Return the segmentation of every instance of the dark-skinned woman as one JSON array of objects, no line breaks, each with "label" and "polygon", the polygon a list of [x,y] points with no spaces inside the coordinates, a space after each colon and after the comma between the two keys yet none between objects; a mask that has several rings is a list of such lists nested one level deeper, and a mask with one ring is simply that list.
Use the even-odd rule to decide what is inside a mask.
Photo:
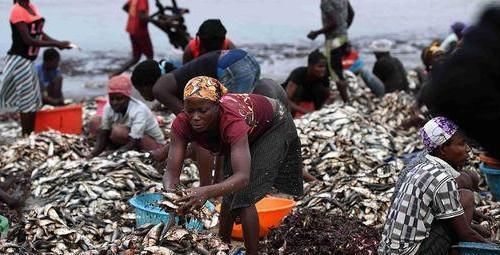
[{"label": "dark-skinned woman", "polygon": [[281,192],[293,195],[301,195],[303,191],[302,170],[302,162],[300,150],[300,143],[291,115],[280,101],[260,95],[250,94],[226,94],[226,88],[215,78],[201,76],[190,79],[183,92],[184,111],[177,116],[172,125],[171,142],[163,182],[166,189],[174,188],[178,183],[187,144],[194,141],[204,148],[224,156],[223,170],[224,180],[217,184],[190,189],[187,196],[181,199],[186,203],[179,209],[180,213],[201,207],[207,199],[223,196],[220,220],[219,233],[225,242],[229,242],[234,219],[239,216],[242,224],[246,250],[247,254],[257,254],[258,244],[259,223],[255,204],[275,187]]},{"label": "dark-skinned woman", "polygon": [[[225,84],[229,91],[233,93],[251,93],[255,87],[256,83],[260,76],[260,66],[252,55],[241,49],[234,49],[230,50],[219,50],[206,53],[175,70],[171,64],[165,61],[157,62],[153,60],[147,60],[140,63],[134,70],[132,74],[132,82],[134,86],[147,101],[157,100],[176,115],[182,111],[183,107],[183,92],[187,82],[191,79],[198,76],[207,76],[218,79]],[[208,151],[194,144],[192,147],[197,165],[200,169],[200,185],[207,185],[212,183],[211,172],[214,160]],[[156,160],[161,162],[166,159],[168,150],[159,150],[151,154]]]},{"label": "dark-skinned woman", "polygon": [[42,105],[42,99],[39,87],[38,77],[33,62],[37,57],[40,47],[57,47],[60,49],[70,49],[70,42],[66,41],[58,41],[53,39],[43,32],[44,19],[40,14],[36,6],[28,0],[15,0],[10,13],[10,24],[12,32],[12,45],[6,58],[6,63],[3,71],[4,75],[3,81],[0,87],[0,108],[8,108],[20,113],[22,130],[23,135],[28,135],[34,130],[35,116],[36,112]]}]

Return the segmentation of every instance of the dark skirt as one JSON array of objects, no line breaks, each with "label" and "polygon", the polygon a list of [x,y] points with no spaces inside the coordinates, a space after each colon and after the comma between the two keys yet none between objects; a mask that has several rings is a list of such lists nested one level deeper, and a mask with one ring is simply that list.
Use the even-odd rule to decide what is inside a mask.
[{"label": "dark skirt", "polygon": [[423,240],[416,254],[419,255],[445,255],[449,254],[449,251],[453,243],[453,239],[452,231],[448,228],[443,220],[437,220],[435,219],[431,227],[431,230],[427,238]]},{"label": "dark skirt", "polygon": [[[248,186],[237,192],[224,196],[223,201],[224,207],[231,210],[248,207],[254,204],[260,200],[274,188],[281,192],[296,196],[302,195],[303,191],[302,162],[300,141],[291,115],[284,107],[280,105],[280,109],[273,119],[273,126],[260,137],[250,145],[251,161],[251,174]],[[223,167],[224,174],[224,178],[231,176],[233,172],[231,166],[230,156],[226,156]]]}]

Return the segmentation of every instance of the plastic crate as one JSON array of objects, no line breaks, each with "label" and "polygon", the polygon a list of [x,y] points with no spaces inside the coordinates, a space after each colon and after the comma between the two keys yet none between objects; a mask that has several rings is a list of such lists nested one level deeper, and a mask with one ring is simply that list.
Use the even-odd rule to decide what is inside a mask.
[{"label": "plastic crate", "polygon": [[[175,223],[178,224],[181,222],[181,217],[176,216],[172,213],[165,212],[162,208],[157,205],[157,202],[162,200],[163,196],[158,193],[147,193],[145,194],[137,195],[130,199],[129,202],[135,208],[136,218],[136,225],[139,226],[147,224],[157,224],[161,222],[168,223],[171,217],[175,216]],[[184,226],[188,229],[199,230],[203,230],[203,224],[200,220],[192,218],[185,221]],[[211,210],[211,211],[215,210],[215,206],[211,202],[207,201],[204,206]]]},{"label": "plastic crate", "polygon": [[500,201],[500,169],[492,168],[488,167],[485,163],[481,163],[480,166],[480,170],[484,173],[486,180],[486,181],[491,192],[497,201]]},{"label": "plastic crate", "polygon": [[464,255],[491,255],[496,254],[496,255],[500,254],[500,246],[492,244],[483,243],[467,242],[461,242],[457,245],[453,247],[458,248],[459,254]]},{"label": "plastic crate", "polygon": [[41,110],[36,113],[35,126],[35,132],[39,133],[53,129],[58,131],[62,133],[75,134],[80,134],[82,131],[82,106],[78,104],[74,104],[76,105],[71,105],[59,107],[52,109]]}]

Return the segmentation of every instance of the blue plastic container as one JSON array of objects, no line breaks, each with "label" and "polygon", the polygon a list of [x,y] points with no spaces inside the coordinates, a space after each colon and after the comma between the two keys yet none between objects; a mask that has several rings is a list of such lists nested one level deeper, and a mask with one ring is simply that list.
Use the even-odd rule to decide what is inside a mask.
[{"label": "blue plastic container", "polygon": [[480,166],[481,171],[485,174],[486,181],[491,192],[497,201],[500,201],[500,169],[491,168],[487,166],[483,163],[481,163]]},{"label": "blue plastic container", "polygon": [[492,244],[483,243],[467,242],[460,242],[457,246],[453,246],[459,250],[459,254],[464,255],[491,255],[496,254],[496,255],[500,254],[500,246]]},{"label": "blue plastic container", "polygon": [[[157,202],[163,200],[163,196],[158,193],[148,193],[144,194],[138,195],[130,199],[129,202],[135,209],[136,217],[136,224],[138,227],[147,224],[157,224],[161,222],[165,223],[165,224],[169,222],[170,218],[174,216],[172,213],[165,212],[162,208],[157,205]],[[203,223],[199,220],[195,219],[191,219],[186,221],[184,225],[187,229],[199,230],[203,230]],[[210,202],[208,200],[204,206],[208,208],[213,211],[216,207]],[[179,217],[175,217],[176,224],[178,224],[180,220]]]}]

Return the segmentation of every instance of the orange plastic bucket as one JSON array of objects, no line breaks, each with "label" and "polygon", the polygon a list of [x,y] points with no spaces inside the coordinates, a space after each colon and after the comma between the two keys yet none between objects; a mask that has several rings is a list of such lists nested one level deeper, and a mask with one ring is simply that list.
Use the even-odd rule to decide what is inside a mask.
[{"label": "orange plastic bucket", "polygon": [[[261,238],[266,236],[270,229],[277,227],[280,225],[284,217],[287,216],[295,205],[294,201],[289,199],[274,197],[265,197],[256,204],[257,211],[259,219],[259,237]],[[233,238],[242,240],[243,236],[242,225],[240,224],[233,224],[232,236]],[[216,210],[220,210],[220,206],[218,206]]]},{"label": "orange plastic bucket", "polygon": [[94,99],[97,105],[96,115],[101,117],[103,114],[104,108],[107,102],[108,101],[106,97],[98,97]]},{"label": "orange plastic bucket", "polygon": [[52,109],[41,110],[36,113],[35,128],[35,132],[39,133],[40,132],[47,131],[51,129],[59,131],[62,133],[75,134],[80,134],[82,130],[82,106],[78,104],[72,104],[74,105],[69,105]]}]

